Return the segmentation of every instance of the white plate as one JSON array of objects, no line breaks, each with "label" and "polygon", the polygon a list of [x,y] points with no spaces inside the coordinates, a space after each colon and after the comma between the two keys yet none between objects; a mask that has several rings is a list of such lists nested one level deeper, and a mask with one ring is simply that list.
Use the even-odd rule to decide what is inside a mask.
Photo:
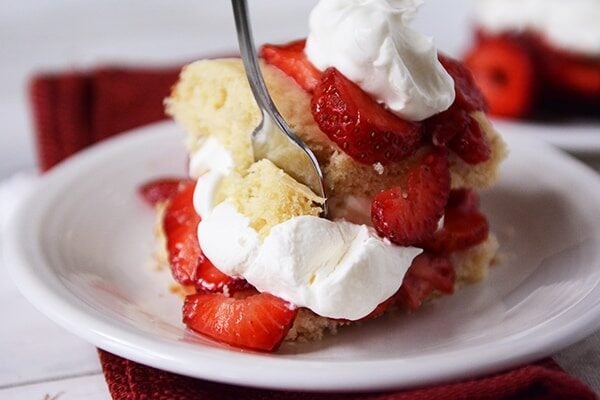
[{"label": "white plate", "polygon": [[578,153],[600,153],[600,122],[588,121],[590,120],[557,122],[550,123],[521,121],[494,118],[494,123],[497,129],[504,134],[511,133],[528,136],[542,140],[568,151]]},{"label": "white plate", "polygon": [[516,134],[506,136],[512,152],[502,171],[502,179],[495,188],[484,193],[482,203],[502,241],[502,260],[484,283],[465,288],[454,295],[434,301],[413,315],[392,316],[342,330],[339,334],[316,343],[284,345],[278,354],[262,354],[226,348],[186,331],[180,321],[181,299],[169,293],[169,271],[156,271],[152,266],[154,212],[136,197],[136,187],[152,178],[168,174],[185,174],[186,155],[181,144],[182,136],[172,123],[160,123],[100,144],[70,159],[45,176],[37,189],[23,204],[10,225],[12,233],[6,244],[6,261],[19,288],[36,307],[60,325],[103,349],[151,366],[196,377],[225,382],[262,387],[311,390],[368,390],[408,387],[485,374],[549,355],[593,332],[600,323],[600,180],[595,173],[548,145]]}]

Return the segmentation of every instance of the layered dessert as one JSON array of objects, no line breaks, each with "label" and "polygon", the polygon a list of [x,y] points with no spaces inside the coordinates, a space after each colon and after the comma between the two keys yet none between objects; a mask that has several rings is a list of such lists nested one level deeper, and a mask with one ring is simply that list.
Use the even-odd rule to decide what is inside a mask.
[{"label": "layered dessert", "polygon": [[465,63],[472,71],[489,104],[491,114],[515,118],[533,118],[540,117],[546,119],[558,116],[588,116],[598,119],[600,114],[600,4],[597,0],[477,0],[473,19],[476,29],[475,41],[465,58]]},{"label": "layered dessert", "polygon": [[[506,151],[503,141],[487,120],[483,98],[463,64],[438,53],[431,40],[408,27],[419,2],[414,0],[321,0],[311,13],[308,38],[283,45],[264,45],[260,50],[262,71],[274,104],[294,131],[313,151],[323,172],[327,199],[322,198],[268,159],[254,160],[250,136],[262,118],[250,89],[240,58],[201,60],[185,66],[166,103],[166,110],[187,132],[186,144],[189,151],[189,179],[152,181],[141,192],[159,211],[158,238],[163,260],[170,265],[175,280],[186,290],[182,321],[193,331],[235,347],[263,351],[275,351],[283,341],[317,340],[345,325],[359,325],[393,310],[417,311],[429,300],[485,278],[499,246],[479,205],[477,190],[493,185]],[[329,214],[323,217],[323,202],[328,201]]]}]

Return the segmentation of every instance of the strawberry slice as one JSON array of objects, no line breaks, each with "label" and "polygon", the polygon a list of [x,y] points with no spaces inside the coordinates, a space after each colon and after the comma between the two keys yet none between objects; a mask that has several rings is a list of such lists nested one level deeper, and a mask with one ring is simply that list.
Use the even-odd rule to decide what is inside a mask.
[{"label": "strawberry slice", "polygon": [[373,164],[378,162],[384,165],[401,160],[413,154],[421,143],[421,124],[403,120],[392,114],[334,68],[328,68],[323,74],[321,79],[314,91],[311,106],[313,116],[322,131],[344,151],[358,162],[366,164]]},{"label": "strawberry slice", "polygon": [[194,285],[198,290],[207,291],[221,291],[226,285],[230,291],[248,286],[244,280],[231,277],[221,272],[206,258],[200,247],[197,234],[197,229],[200,219],[195,210],[192,202],[195,185],[194,181],[188,181],[181,184],[177,192],[168,203],[163,220],[163,227],[166,237],[168,257],[174,279],[182,285]]},{"label": "strawberry slice", "polygon": [[150,181],[138,188],[138,192],[145,202],[152,206],[156,206],[159,203],[167,201],[176,194],[180,185],[186,181],[186,179],[178,178],[161,178]]},{"label": "strawberry slice", "polygon": [[430,252],[436,254],[447,254],[457,251],[463,250],[476,245],[482,242],[488,237],[489,231],[489,225],[487,219],[479,210],[479,201],[475,192],[467,189],[461,189],[459,190],[453,190],[450,194],[444,217],[444,223],[443,228],[435,232],[434,236],[423,244],[423,247]]},{"label": "strawberry slice", "polygon": [[318,83],[322,73],[309,61],[304,52],[306,39],[302,39],[282,45],[275,45],[267,44],[263,45],[260,52],[260,56],[268,63],[278,68],[292,78],[306,91],[312,92],[315,87]]},{"label": "strawberry slice", "polygon": [[373,225],[380,235],[388,238],[397,245],[407,246],[420,243],[432,236],[442,215],[447,202],[450,186],[450,178],[447,153],[444,149],[437,149],[426,153],[419,163],[409,170],[406,187],[395,187],[381,192],[375,196],[371,208],[371,217]]},{"label": "strawberry slice", "polygon": [[439,61],[454,80],[455,86],[455,91],[456,95],[454,104],[464,110],[469,111],[487,110],[487,104],[484,95],[476,83],[471,72],[459,61],[443,54],[439,54]]},{"label": "strawberry slice", "polygon": [[579,95],[585,98],[600,100],[600,62],[598,58],[590,57],[586,57],[555,50],[544,42],[538,41],[538,44],[547,75],[545,78],[555,86],[569,93]]},{"label": "strawberry slice", "polygon": [[231,298],[219,293],[201,293],[187,296],[183,308],[183,321],[190,329],[224,343],[237,347],[269,352],[276,351],[292,325],[297,313],[297,309],[289,303],[267,293],[255,294],[245,298]]},{"label": "strawberry slice", "polygon": [[491,156],[491,148],[478,122],[470,116],[467,116],[467,126],[458,132],[449,142],[448,147],[456,153],[463,160],[470,164],[478,164],[489,160]]},{"label": "strawberry slice", "polygon": [[454,285],[456,277],[454,269],[451,263],[447,258],[440,256],[434,256],[427,253],[422,253],[414,259],[412,264],[404,278],[402,285],[398,293],[398,300],[400,304],[403,304],[414,310],[419,308],[427,297],[435,290],[447,294],[452,294],[454,290]]},{"label": "strawberry slice", "polygon": [[473,72],[476,82],[484,93],[490,107],[490,112],[497,115],[516,118],[527,116],[531,111],[535,97],[536,81],[534,61],[526,47],[518,41],[504,36],[497,36],[480,40],[471,50],[465,58],[466,65]]}]

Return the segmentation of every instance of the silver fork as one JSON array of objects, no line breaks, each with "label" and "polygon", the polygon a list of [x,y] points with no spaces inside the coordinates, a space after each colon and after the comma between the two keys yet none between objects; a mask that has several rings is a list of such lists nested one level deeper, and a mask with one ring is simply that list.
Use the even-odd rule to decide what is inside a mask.
[{"label": "silver fork", "polygon": [[[295,179],[311,188],[319,196],[326,199],[322,171],[312,151],[306,145],[290,128],[275,106],[269,94],[260,69],[253,40],[246,0],[231,0],[233,8],[241,56],[251,89],[262,116],[262,120],[252,133],[252,141],[254,160],[268,159]],[[323,214],[327,216],[327,201],[323,206]]]}]

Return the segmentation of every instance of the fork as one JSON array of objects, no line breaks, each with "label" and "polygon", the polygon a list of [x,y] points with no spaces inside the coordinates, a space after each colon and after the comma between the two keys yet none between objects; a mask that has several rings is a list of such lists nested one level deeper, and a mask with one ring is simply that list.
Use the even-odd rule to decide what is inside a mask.
[{"label": "fork", "polygon": [[[231,0],[232,4],[241,56],[250,87],[261,113],[262,120],[252,133],[251,138],[255,162],[262,159],[268,159],[295,179],[311,188],[320,197],[326,199],[323,180],[323,174],[315,156],[305,143],[294,133],[277,109],[270,96],[262,75],[255,49],[250,25],[246,0]],[[327,215],[327,201],[323,205],[323,216]]]}]

